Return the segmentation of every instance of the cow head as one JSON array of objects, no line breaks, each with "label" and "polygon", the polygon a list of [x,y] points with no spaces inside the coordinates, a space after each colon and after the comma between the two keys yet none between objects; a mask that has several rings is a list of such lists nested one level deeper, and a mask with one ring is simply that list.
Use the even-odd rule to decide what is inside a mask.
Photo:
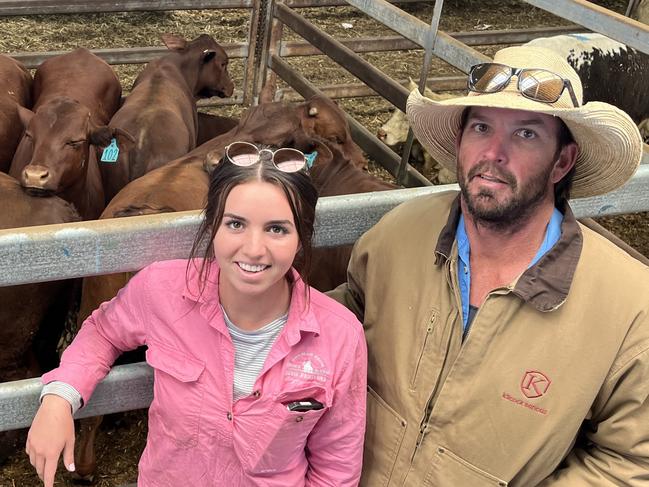
[{"label": "cow head", "polygon": [[191,87],[196,98],[206,98],[217,96],[222,98],[232,96],[234,87],[227,70],[229,60],[225,51],[211,36],[204,34],[189,42],[180,36],[169,34],[164,34],[161,39],[170,50],[180,53],[187,60],[181,64],[181,69],[189,71],[184,73]]},{"label": "cow head", "polygon": [[367,162],[359,146],[353,141],[345,114],[338,106],[335,102],[324,96],[314,96],[305,102],[299,105],[299,110],[302,126],[307,134],[313,137],[320,137],[337,146],[345,157],[352,161],[354,165],[360,168],[367,168]]},{"label": "cow head", "polygon": [[89,110],[77,101],[63,97],[39,107],[35,113],[25,109],[20,110],[20,116],[25,128],[24,138],[31,149],[32,159],[23,169],[20,177],[21,185],[34,194],[60,193],[84,182],[91,157],[90,146],[99,133],[108,127],[96,127],[91,120]]},{"label": "cow head", "polygon": [[307,153],[314,151],[317,144],[317,138],[307,133],[302,126],[299,107],[281,102],[273,102],[252,107],[244,114],[237,128],[225,134],[214,139],[213,149],[205,160],[206,169],[210,172],[223,155],[225,146],[233,141],[245,141],[278,147],[292,147]]}]

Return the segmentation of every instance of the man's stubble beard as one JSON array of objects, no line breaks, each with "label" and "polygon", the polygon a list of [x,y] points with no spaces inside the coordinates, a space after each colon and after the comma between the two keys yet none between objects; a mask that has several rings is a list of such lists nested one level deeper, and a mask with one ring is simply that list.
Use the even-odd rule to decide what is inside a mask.
[{"label": "man's stubble beard", "polygon": [[[496,164],[488,162],[481,163],[474,167],[465,178],[462,173],[461,166],[458,160],[457,177],[463,199],[466,205],[467,210],[476,222],[486,227],[501,231],[514,230],[530,216],[546,197],[548,181],[552,170],[551,165],[545,170],[533,176],[526,185],[520,187],[515,177],[505,169],[499,168]],[[497,200],[495,191],[490,189],[482,189],[475,195],[470,194],[467,187],[470,180],[477,174],[484,172],[488,167],[490,173],[507,183],[511,191],[511,196],[503,202]]]}]

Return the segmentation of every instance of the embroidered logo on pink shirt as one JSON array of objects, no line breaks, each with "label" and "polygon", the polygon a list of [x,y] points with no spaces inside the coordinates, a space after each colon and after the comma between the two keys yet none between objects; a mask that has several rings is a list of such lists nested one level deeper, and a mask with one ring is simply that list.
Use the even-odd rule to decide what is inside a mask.
[{"label": "embroidered logo on pink shirt", "polygon": [[285,376],[288,377],[306,380],[315,380],[321,382],[325,382],[329,379],[330,372],[326,367],[323,359],[317,354],[310,352],[302,352],[291,358],[291,359],[286,367]]}]

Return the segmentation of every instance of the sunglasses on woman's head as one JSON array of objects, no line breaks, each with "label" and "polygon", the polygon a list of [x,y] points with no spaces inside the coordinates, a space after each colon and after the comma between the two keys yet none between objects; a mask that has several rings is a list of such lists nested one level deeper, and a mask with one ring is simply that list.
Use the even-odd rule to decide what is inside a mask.
[{"label": "sunglasses on woman's head", "polygon": [[517,89],[525,98],[545,103],[553,103],[558,101],[564,89],[568,89],[574,107],[580,106],[570,81],[551,71],[539,68],[515,68],[497,63],[482,63],[473,66],[469,71],[468,80],[468,89],[474,92],[486,94],[502,91],[509,83],[513,76],[518,76]]},{"label": "sunglasses on woman's head", "polygon": [[225,149],[225,155],[227,160],[236,165],[245,167],[253,165],[261,161],[271,161],[278,170],[289,173],[297,172],[305,168],[310,168],[317,154],[316,152],[305,155],[302,151],[292,148],[281,148],[276,150],[266,149],[260,149],[255,145],[251,143],[242,141],[229,144]]}]

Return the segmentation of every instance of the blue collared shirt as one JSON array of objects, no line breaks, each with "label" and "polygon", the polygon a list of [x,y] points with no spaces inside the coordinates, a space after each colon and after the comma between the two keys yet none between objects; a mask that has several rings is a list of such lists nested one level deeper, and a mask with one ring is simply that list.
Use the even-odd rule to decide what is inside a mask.
[{"label": "blue collared shirt", "polygon": [[[470,285],[471,281],[470,274],[470,246],[468,237],[466,233],[463,215],[460,216],[456,232],[456,236],[458,248],[458,278],[461,297],[463,325],[466,332],[469,315]],[[550,250],[559,239],[561,234],[561,226],[563,219],[563,214],[555,208],[546,229],[545,236],[535,256],[532,260],[528,267],[534,265],[546,252]]]}]

